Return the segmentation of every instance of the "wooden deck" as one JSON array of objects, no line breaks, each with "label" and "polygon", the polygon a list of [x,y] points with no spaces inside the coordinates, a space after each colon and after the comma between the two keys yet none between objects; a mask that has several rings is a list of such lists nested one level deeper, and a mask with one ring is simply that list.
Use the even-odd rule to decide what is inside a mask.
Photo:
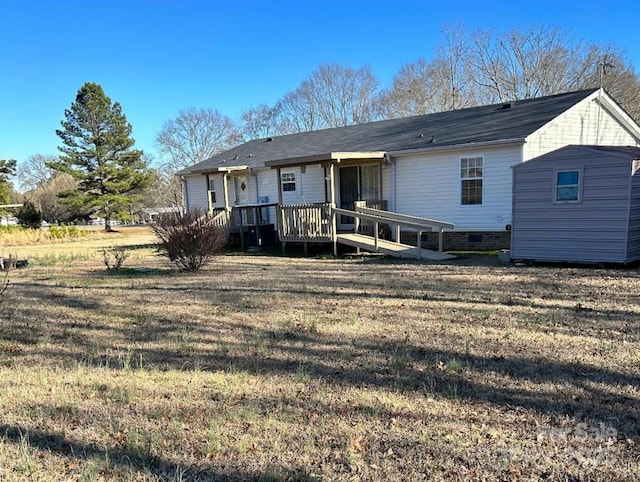
[{"label": "wooden deck", "polygon": [[351,233],[337,233],[337,240],[338,243],[374,252],[382,253],[391,256],[401,258],[413,258],[442,261],[456,258],[456,256],[448,253],[429,250],[409,245],[378,239],[377,243],[378,245],[376,250],[374,238],[366,235]]},{"label": "wooden deck", "polygon": [[[240,232],[241,245],[244,250],[244,228],[249,225],[255,226],[258,243],[258,248],[261,244],[260,227],[265,226],[264,221],[268,216],[267,208],[276,207],[278,237],[284,253],[287,243],[303,243],[306,251],[309,243],[332,243],[335,255],[338,243],[374,252],[383,253],[394,257],[439,260],[452,259],[456,256],[443,252],[442,231],[455,227],[452,223],[391,212],[380,208],[386,206],[385,200],[376,203],[366,202],[357,202],[354,210],[339,209],[332,203],[318,203],[290,205],[284,205],[276,203],[238,206],[212,211],[214,223],[226,226],[230,232]],[[420,247],[423,232],[435,231],[439,232],[439,251],[428,250]],[[338,233],[336,216],[346,216],[354,219],[353,232]],[[401,227],[416,232],[416,246],[399,243]],[[395,242],[380,238],[380,227],[387,229],[394,228]],[[372,204],[377,207],[370,207],[366,204]]]}]

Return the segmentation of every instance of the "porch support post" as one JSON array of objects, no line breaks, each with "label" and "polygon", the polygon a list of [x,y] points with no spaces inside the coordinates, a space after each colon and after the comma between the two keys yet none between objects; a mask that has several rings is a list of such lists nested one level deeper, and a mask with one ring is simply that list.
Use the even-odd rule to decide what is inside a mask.
[{"label": "porch support post", "polygon": [[439,252],[443,252],[443,229],[445,228],[441,228],[439,229],[438,242],[438,250]]},{"label": "porch support post", "polygon": [[397,224],[395,226],[395,239],[396,243],[400,244],[400,226],[401,225]]},{"label": "porch support post", "polygon": [[422,259],[422,249],[421,245],[422,245],[421,241],[422,231],[420,230],[418,230],[417,235],[417,245],[418,255],[418,259]]},{"label": "porch support post", "polygon": [[333,249],[333,255],[337,257],[337,225],[335,209],[336,208],[335,195],[335,184],[334,163],[329,163],[330,191],[331,215],[331,222]]},{"label": "porch support post", "polygon": [[211,214],[213,209],[213,205],[210,192],[210,179],[209,174],[206,174],[207,197],[207,201],[208,213]]},{"label": "porch support post", "polygon": [[282,255],[285,256],[285,251],[286,241],[283,240],[284,234],[284,223],[285,215],[284,211],[282,207],[283,203],[282,189],[281,174],[281,169],[279,166],[277,169],[278,201],[277,211],[279,214],[277,221],[278,225],[277,227],[279,235],[279,240],[281,243],[282,251]]},{"label": "porch support post", "polygon": [[282,185],[281,178],[281,169],[279,166],[277,169],[277,173],[278,193],[278,202],[281,206],[283,203]]},{"label": "porch support post", "polygon": [[[381,208],[382,210],[384,197],[383,192],[383,182],[382,178],[383,174],[382,171],[382,167],[384,160],[383,160],[378,163],[378,168],[379,190],[379,199],[381,204],[380,206],[380,210]],[[388,210],[388,205],[387,208]]]},{"label": "porch support post", "polygon": [[222,177],[223,183],[223,191],[224,203],[224,207],[226,211],[229,211],[229,205],[228,184],[228,173],[225,172]]}]

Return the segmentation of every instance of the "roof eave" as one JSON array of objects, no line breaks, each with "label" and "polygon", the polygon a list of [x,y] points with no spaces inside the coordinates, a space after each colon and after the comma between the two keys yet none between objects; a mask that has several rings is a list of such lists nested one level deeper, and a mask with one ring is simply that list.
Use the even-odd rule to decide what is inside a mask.
[{"label": "roof eave", "polygon": [[527,138],[521,137],[518,138],[503,139],[497,140],[473,142],[468,143],[439,146],[426,147],[394,151],[388,152],[388,155],[395,157],[407,156],[424,153],[430,153],[444,151],[460,150],[473,148],[486,147],[505,145],[524,144]]},{"label": "roof eave", "polygon": [[331,162],[338,163],[343,160],[364,159],[382,159],[386,156],[386,151],[346,151],[344,152],[331,152],[306,156],[302,156],[275,160],[265,162],[265,166],[273,168],[295,166],[311,164],[315,164],[323,162]]},{"label": "roof eave", "polygon": [[200,174],[202,175],[218,173],[228,173],[236,171],[246,171],[250,169],[250,166],[246,165],[240,165],[238,166],[221,166],[205,168],[190,170],[183,170],[176,173],[177,175],[181,175]]}]

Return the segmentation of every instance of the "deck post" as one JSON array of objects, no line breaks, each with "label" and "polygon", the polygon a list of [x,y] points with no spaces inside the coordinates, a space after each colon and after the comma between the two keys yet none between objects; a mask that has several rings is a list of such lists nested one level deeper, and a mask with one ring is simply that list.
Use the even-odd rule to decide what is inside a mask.
[{"label": "deck post", "polygon": [[337,223],[335,210],[336,206],[335,197],[335,190],[334,165],[332,162],[329,166],[330,187],[331,219],[331,235],[333,246],[333,255],[337,257]]},{"label": "deck post", "polygon": [[240,209],[238,209],[238,212],[240,220],[240,231],[241,251],[245,251],[244,230],[244,226],[243,211]]},{"label": "deck post", "polygon": [[441,228],[439,229],[438,242],[438,250],[439,252],[443,252],[443,228]]},{"label": "deck post", "polygon": [[421,241],[422,231],[420,230],[418,230],[417,235],[417,245],[418,255],[418,259],[422,259],[422,245]]},{"label": "deck post", "polygon": [[401,225],[397,224],[395,226],[395,242],[399,244],[400,242],[400,226]]},{"label": "deck post", "polygon": [[377,253],[379,249],[378,244],[379,246],[378,239],[378,225],[379,225],[378,221],[375,221],[374,224],[374,242],[375,250]]},{"label": "deck post", "polygon": [[260,224],[259,209],[258,207],[254,207],[254,217],[256,225],[256,242],[258,251],[260,251],[262,242],[261,241],[261,233]]}]

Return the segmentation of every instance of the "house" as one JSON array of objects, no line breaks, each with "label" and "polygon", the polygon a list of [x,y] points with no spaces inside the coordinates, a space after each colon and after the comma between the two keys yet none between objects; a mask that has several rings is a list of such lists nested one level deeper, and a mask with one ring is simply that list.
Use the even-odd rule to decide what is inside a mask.
[{"label": "house", "polygon": [[180,208],[176,206],[172,206],[168,207],[148,208],[141,209],[137,214],[141,222],[146,223],[150,223],[156,221],[158,217],[164,214],[174,214],[180,212]]},{"label": "house", "polygon": [[628,263],[640,259],[640,148],[635,147],[571,145],[513,166],[513,220],[511,256],[515,259],[556,262],[617,263]]},{"label": "house", "polygon": [[[570,144],[640,146],[640,128],[603,89],[590,89],[539,98],[267,138],[252,140],[179,172],[182,179],[187,209],[197,207],[217,213],[238,214],[242,206],[262,205],[241,222],[275,224],[280,241],[292,241],[303,232],[305,240],[323,240],[354,227],[360,218],[342,213],[335,215],[335,222],[326,220],[337,209],[353,210],[356,203],[405,216],[401,230],[391,228],[391,237],[398,241],[418,238],[418,244],[442,248],[442,236],[447,249],[496,249],[509,247],[512,218],[512,166]],[[365,213],[367,224],[382,222],[378,214]],[[288,206],[306,206],[304,213]],[[425,224],[425,220],[441,220],[435,225]],[[312,206],[322,206],[324,210],[311,212]]]}]

